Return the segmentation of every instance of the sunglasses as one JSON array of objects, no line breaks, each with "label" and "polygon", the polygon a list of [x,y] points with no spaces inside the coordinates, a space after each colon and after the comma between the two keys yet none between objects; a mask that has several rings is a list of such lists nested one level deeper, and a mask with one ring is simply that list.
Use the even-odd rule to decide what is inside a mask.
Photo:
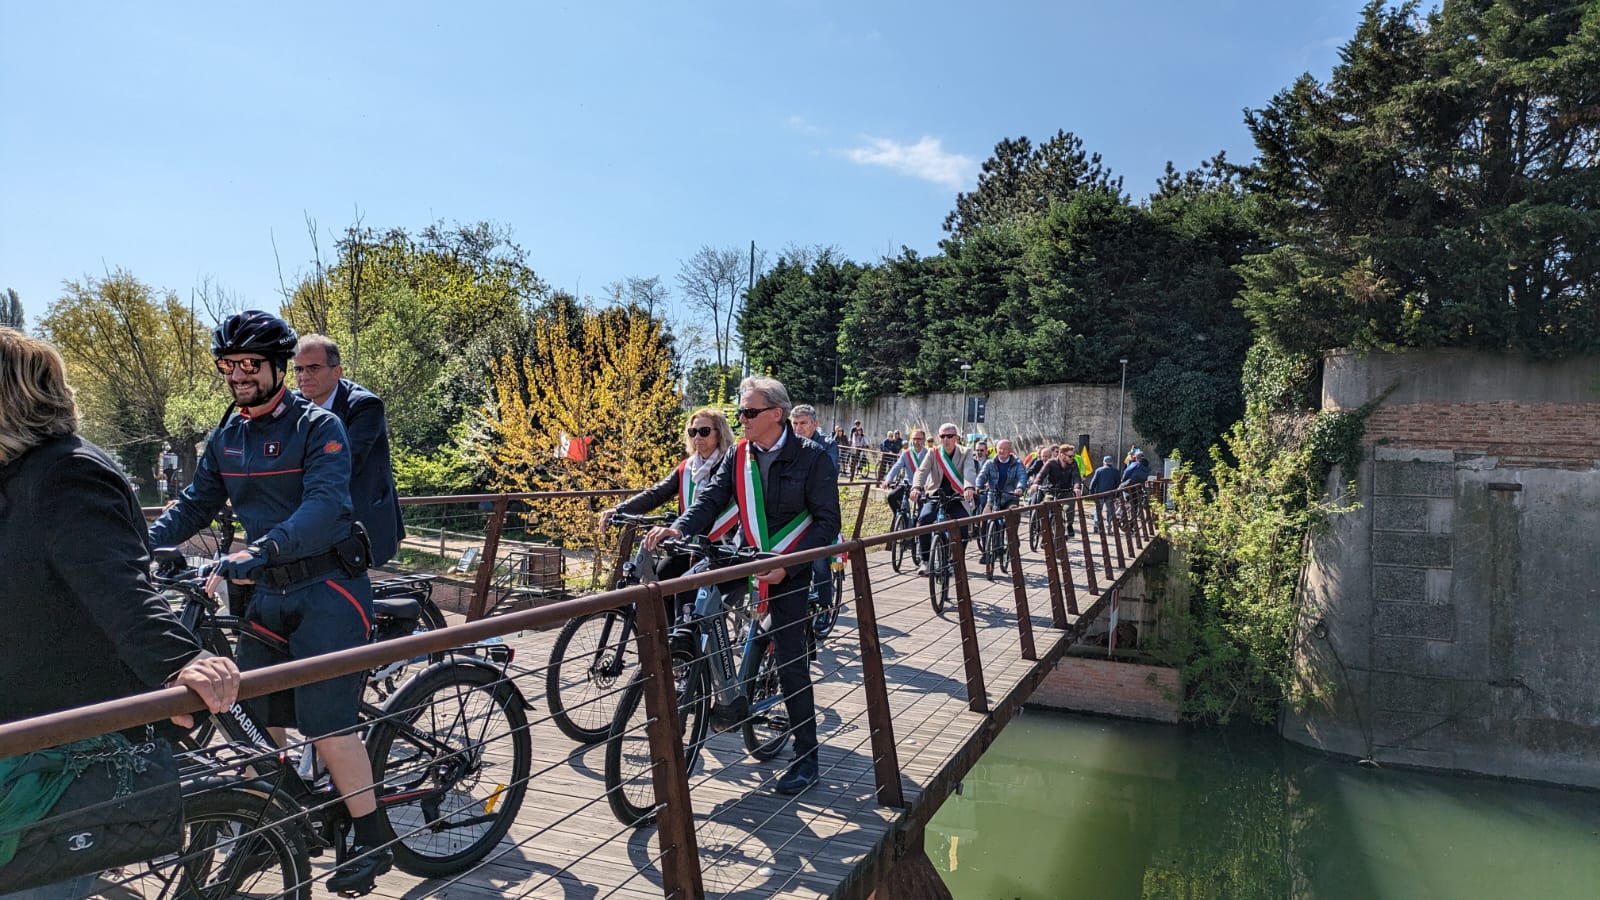
[{"label": "sunglasses", "polygon": [[701,426],[699,427],[687,427],[686,432],[687,436],[691,438],[698,437],[708,437],[712,435],[715,430],[709,426]]},{"label": "sunglasses", "polygon": [[310,364],[308,365],[296,365],[291,368],[295,375],[314,375],[328,367],[320,364]]},{"label": "sunglasses", "polygon": [[740,408],[736,410],[738,418],[747,419],[752,419],[767,411],[780,408],[776,406],[769,406],[758,408]]},{"label": "sunglasses", "polygon": [[954,439],[959,437],[959,434],[941,434],[938,436],[942,439]]},{"label": "sunglasses", "polygon": [[216,369],[224,375],[231,375],[236,368],[246,374],[252,375],[258,373],[267,360],[263,358],[249,358],[238,360],[219,358],[215,360]]}]

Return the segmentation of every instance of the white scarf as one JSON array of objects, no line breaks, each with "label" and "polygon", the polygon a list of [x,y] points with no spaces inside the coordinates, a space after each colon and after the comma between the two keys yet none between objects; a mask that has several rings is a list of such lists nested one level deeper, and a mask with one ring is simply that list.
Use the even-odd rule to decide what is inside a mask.
[{"label": "white scarf", "polygon": [[693,483],[697,486],[707,484],[717,465],[724,456],[723,448],[718,448],[708,457],[702,459],[698,454],[691,455],[687,460]]}]

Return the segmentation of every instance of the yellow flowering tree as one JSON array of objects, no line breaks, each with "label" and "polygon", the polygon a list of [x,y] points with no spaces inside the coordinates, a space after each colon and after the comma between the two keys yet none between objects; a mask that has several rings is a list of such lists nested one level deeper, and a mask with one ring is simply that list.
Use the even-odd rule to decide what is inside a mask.
[{"label": "yellow flowering tree", "polygon": [[[634,306],[598,310],[558,307],[554,316],[536,323],[533,355],[520,359],[502,355],[491,364],[491,398],[484,408],[484,457],[494,490],[509,492],[638,488],[657,481],[681,454],[681,395],[677,390],[671,351],[660,321]],[[596,512],[613,501],[572,500],[532,503],[526,525],[571,549],[601,549],[596,530]]]}]

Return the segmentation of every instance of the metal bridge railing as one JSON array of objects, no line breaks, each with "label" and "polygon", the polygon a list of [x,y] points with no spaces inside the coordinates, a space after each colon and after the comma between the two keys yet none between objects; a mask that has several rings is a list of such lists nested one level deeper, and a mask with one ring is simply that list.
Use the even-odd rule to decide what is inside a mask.
[{"label": "metal bridge railing", "polygon": [[[632,825],[613,820],[606,829],[607,789],[592,777],[601,748],[576,745],[560,736],[544,698],[551,665],[549,635],[576,619],[632,607],[638,620],[633,653],[645,713],[635,726],[642,730],[657,829],[654,852],[628,855],[634,872],[617,880],[645,879],[670,898],[749,890],[753,874],[730,870],[726,863],[747,858],[754,832],[784,816],[806,819],[791,797],[772,808],[767,775],[734,779],[736,796],[697,819],[692,798],[714,781],[721,793],[730,790],[725,759],[722,770],[689,771],[679,706],[680,677],[669,638],[673,623],[663,598],[750,577],[773,566],[760,560],[710,572],[487,616],[476,593],[469,622],[245,673],[240,697],[249,698],[410,660],[416,663],[474,642],[510,636],[518,654],[501,677],[529,702],[523,719],[478,739],[484,747],[504,748],[520,731],[532,736],[533,759],[514,781],[529,789],[517,826],[482,862],[449,878],[448,884],[472,880],[485,868],[540,854],[561,841],[559,864],[534,866],[529,878],[550,882],[606,853],[605,847],[633,832]],[[951,627],[946,614],[931,614],[924,600],[887,602],[878,589],[893,583],[883,549],[895,540],[943,532],[951,540],[964,702],[970,711],[1007,719],[1015,710],[998,708],[986,678],[983,648],[999,646],[992,628],[980,633],[960,530],[1001,520],[1007,532],[1016,652],[1025,660],[1039,659],[1031,607],[1039,600],[1023,567],[1023,522],[1038,515],[1046,538],[1040,542],[1051,625],[1065,629],[1074,615],[1093,616],[1076,589],[1080,580],[1102,599],[1158,531],[1151,491],[1121,488],[1104,496],[1129,504],[1124,527],[1090,537],[1085,507],[1097,496],[1063,499],[890,533],[859,537],[876,489],[869,481],[857,485],[855,520],[844,543],[786,556],[787,566],[842,554],[848,561],[846,600],[855,621],[833,634],[816,683],[838,685],[860,699],[858,717],[831,730],[823,748],[869,757],[870,767],[871,795],[881,807],[902,808],[907,804],[896,728],[915,730],[923,722],[895,719],[891,698],[922,689],[886,674],[882,619],[894,616],[902,631]],[[0,725],[0,758],[197,711],[198,703],[185,688],[168,688],[114,701]],[[531,494],[409,499],[408,507],[490,503],[475,584],[486,587],[510,505],[514,500],[584,500],[628,492],[587,492],[581,495]],[[895,671],[909,672],[938,661],[897,654]],[[218,757],[211,777],[238,777],[238,766]],[[1069,552],[1065,523],[1074,518],[1081,563]],[[624,532],[612,558],[625,556],[634,536]],[[418,717],[416,710],[384,708],[385,716]],[[442,521],[439,528],[470,534],[461,522]],[[325,879],[331,866],[323,860],[309,877]],[[606,697],[628,690],[621,680],[606,688]],[[614,855],[596,870],[617,872]],[[301,749],[312,736],[302,736],[292,747]],[[583,661],[580,650],[562,663]]]}]

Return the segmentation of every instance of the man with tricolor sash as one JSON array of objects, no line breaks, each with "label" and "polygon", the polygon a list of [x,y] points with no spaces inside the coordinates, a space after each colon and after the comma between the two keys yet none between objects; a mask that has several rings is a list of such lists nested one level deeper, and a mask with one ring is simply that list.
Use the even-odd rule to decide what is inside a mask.
[{"label": "man with tricolor sash", "polygon": [[[792,405],[786,388],[775,379],[753,376],[741,382],[739,416],[745,435],[688,508],[671,526],[652,529],[643,542],[650,549],[667,539],[707,533],[731,501],[738,509],[738,539],[744,545],[775,553],[795,552],[832,545],[839,535],[840,517],[836,467],[819,446],[795,433],[787,421]],[[773,787],[779,793],[795,795],[819,781],[815,712],[806,645],[811,564],[803,563],[760,572],[754,579],[772,614],[780,683],[795,740],[796,761]],[[743,588],[742,584],[730,583],[722,586],[729,595]]]},{"label": "man with tricolor sash", "polygon": [[[976,455],[959,445],[959,430],[955,424],[946,422],[938,430],[939,445],[929,451],[913,476],[909,498],[914,507],[919,509],[916,524],[920,526],[935,523],[941,507],[947,519],[964,518],[969,512],[977,493],[978,463]],[[926,561],[931,543],[931,535],[922,535],[918,540],[919,563],[918,575],[927,575]],[[923,504],[924,494],[929,495]]]},{"label": "man with tricolor sash", "polygon": [[899,512],[909,490],[909,485],[916,472],[928,454],[926,446],[927,438],[925,430],[921,428],[914,428],[911,434],[911,446],[901,451],[882,481],[882,487],[893,487],[888,494],[886,500],[892,512]]}]

